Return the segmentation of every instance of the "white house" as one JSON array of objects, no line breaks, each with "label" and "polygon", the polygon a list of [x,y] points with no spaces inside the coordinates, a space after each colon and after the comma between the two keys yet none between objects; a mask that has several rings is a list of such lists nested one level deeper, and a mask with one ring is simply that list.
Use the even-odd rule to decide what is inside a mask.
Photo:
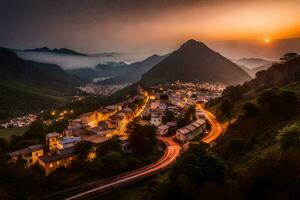
[{"label": "white house", "polygon": [[193,122],[186,126],[177,130],[176,133],[176,139],[181,142],[184,143],[185,143],[193,139],[198,135],[204,132],[206,127],[205,128],[206,121],[202,119],[198,119],[198,120]]}]

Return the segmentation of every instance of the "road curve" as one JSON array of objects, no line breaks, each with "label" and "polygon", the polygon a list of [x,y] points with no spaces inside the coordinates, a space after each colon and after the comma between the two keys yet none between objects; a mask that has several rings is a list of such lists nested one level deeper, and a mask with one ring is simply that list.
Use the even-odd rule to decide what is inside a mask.
[{"label": "road curve", "polygon": [[197,104],[197,108],[203,112],[206,118],[211,126],[211,129],[210,132],[201,140],[206,143],[210,143],[214,141],[222,134],[223,130],[222,126],[220,125],[216,119],[216,117],[210,112],[206,110],[199,104]]},{"label": "road curve", "polygon": [[120,175],[107,180],[94,187],[94,188],[67,198],[65,200],[83,199],[87,199],[105,192],[110,190],[116,188],[127,185],[157,173],[173,165],[180,152],[180,146],[175,142],[172,139],[168,138],[159,137],[158,139],[166,145],[166,150],[164,154],[158,161],[154,163],[139,169],[126,173]]}]

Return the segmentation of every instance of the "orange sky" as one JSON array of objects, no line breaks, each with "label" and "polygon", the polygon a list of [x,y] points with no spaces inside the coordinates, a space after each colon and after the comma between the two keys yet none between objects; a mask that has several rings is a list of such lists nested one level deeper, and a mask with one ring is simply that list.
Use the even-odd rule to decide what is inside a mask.
[{"label": "orange sky", "polygon": [[270,38],[270,43],[275,39],[295,37],[300,37],[300,0],[209,0],[124,0],[120,1],[114,0],[72,0],[48,1],[30,0],[24,1],[6,0],[0,8],[0,45],[15,48],[32,48],[41,46],[58,47],[65,47],[87,53],[96,52],[112,51],[135,52],[165,52],[175,48],[184,41],[191,38],[206,42],[230,40],[256,40],[263,43],[265,38]]}]

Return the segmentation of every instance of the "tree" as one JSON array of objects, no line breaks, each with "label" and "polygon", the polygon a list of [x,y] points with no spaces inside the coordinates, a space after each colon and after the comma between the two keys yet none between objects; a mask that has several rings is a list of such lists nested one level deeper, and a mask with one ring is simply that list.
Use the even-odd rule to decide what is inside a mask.
[{"label": "tree", "polygon": [[167,110],[165,114],[165,115],[162,120],[163,122],[164,123],[176,120],[175,114],[171,111],[169,110]]},{"label": "tree", "polygon": [[292,53],[287,53],[284,55],[282,55],[284,56],[279,59],[283,62],[286,62],[295,58],[299,55],[296,53],[290,52]]},{"label": "tree", "polygon": [[220,111],[221,109],[222,114],[226,116],[229,122],[230,125],[231,123],[231,113],[233,108],[232,105],[229,100],[225,99],[226,100],[223,100],[220,106]]},{"label": "tree", "polygon": [[47,132],[45,127],[41,121],[37,121],[33,122],[30,126],[29,130],[27,130],[24,134],[24,138],[29,139],[38,139],[40,141],[44,141],[44,138]]},{"label": "tree", "polygon": [[188,107],[185,112],[182,118],[180,118],[177,122],[177,128],[182,128],[182,127],[187,125],[193,121],[196,120],[196,111],[195,106],[192,105]]},{"label": "tree", "polygon": [[202,143],[198,144],[191,144],[189,150],[182,155],[178,160],[171,175],[175,180],[183,175],[185,176],[193,182],[197,184],[203,184],[207,182],[213,182],[220,183],[224,180],[225,176],[225,164],[223,160],[214,154],[207,150],[207,145]]},{"label": "tree", "polygon": [[5,139],[0,138],[0,152],[5,152],[5,151],[8,147],[9,146]]},{"label": "tree", "polygon": [[125,164],[122,158],[122,154],[119,152],[114,151],[110,151],[101,158],[101,162],[104,164],[103,168],[106,172],[107,175],[111,174],[115,174],[120,172],[124,169],[125,165]]},{"label": "tree", "polygon": [[263,91],[258,98],[258,103],[265,109],[274,114],[284,114],[286,113],[295,111],[294,106],[296,106],[298,101],[295,93],[290,91],[276,88],[272,88]]},{"label": "tree", "polygon": [[145,155],[150,153],[155,149],[157,144],[156,131],[156,127],[148,125],[145,125],[143,126],[137,123],[133,125],[132,129],[129,130],[129,142],[134,153],[138,156],[140,156]]},{"label": "tree", "polygon": [[282,149],[284,149],[290,146],[297,145],[299,145],[300,143],[300,122],[298,121],[290,125],[285,126],[282,130],[279,131],[278,139],[279,139],[281,146]]},{"label": "tree", "polygon": [[105,155],[106,154],[111,151],[118,152],[122,152],[121,146],[119,142],[117,137],[115,136],[114,136],[107,141],[101,144],[97,150],[97,156],[101,157]]},{"label": "tree", "polygon": [[255,115],[258,111],[258,109],[256,105],[250,102],[248,102],[244,104],[243,109],[244,116],[248,117],[251,116]]},{"label": "tree", "polygon": [[76,152],[78,156],[78,159],[81,160],[86,160],[88,153],[92,150],[92,146],[90,142],[85,141],[81,141],[77,143],[75,147],[76,148]]}]

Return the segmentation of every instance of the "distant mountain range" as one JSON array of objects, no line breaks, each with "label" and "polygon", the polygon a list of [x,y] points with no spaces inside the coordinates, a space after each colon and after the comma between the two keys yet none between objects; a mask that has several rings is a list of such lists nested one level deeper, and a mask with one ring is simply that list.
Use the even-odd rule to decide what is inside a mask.
[{"label": "distant mountain range", "polygon": [[259,67],[263,65],[274,63],[276,61],[272,61],[260,58],[242,58],[238,59],[231,59],[231,61],[239,65],[245,66],[246,67],[250,69],[253,69]]},{"label": "distant mountain range", "polygon": [[66,98],[75,92],[74,87],[84,83],[85,82],[75,76],[70,75],[57,65],[33,62],[21,59],[13,52],[4,48],[0,48],[0,86],[1,90],[0,107],[0,117],[4,115],[7,117],[24,112],[36,111],[54,106],[61,105],[66,102]]},{"label": "distant mountain range", "polygon": [[57,48],[51,49],[47,47],[40,47],[42,48],[28,49],[27,49],[23,51],[36,52],[43,52],[54,53],[70,55],[85,56],[87,56],[87,54],[79,53],[73,50],[65,48]]},{"label": "distant mountain range", "polygon": [[72,74],[84,79],[88,80],[92,80],[96,78],[103,77],[108,78],[100,83],[103,84],[113,84],[132,83],[136,82],[140,80],[142,75],[165,58],[165,56],[154,55],[149,57],[142,61],[131,64],[127,64],[123,62],[116,63],[114,62],[110,62],[103,64],[98,64],[94,69],[90,68],[83,68],[77,69],[67,70],[68,73]]},{"label": "distant mountain range", "polygon": [[232,62],[236,63],[239,67],[245,71],[253,78],[254,78],[256,73],[259,71],[263,70],[267,70],[275,61],[272,61],[259,58],[243,58],[236,60],[232,59]]},{"label": "distant mountain range", "polygon": [[161,83],[166,83],[178,80],[197,82],[218,82],[223,83],[229,85],[233,85],[241,83],[251,79],[251,78],[248,74],[235,64],[229,60],[218,53],[210,49],[204,44],[200,42],[193,40],[189,40],[179,47],[180,48],[172,53],[159,63],[150,70],[143,75],[141,80],[137,83],[144,86],[150,86],[155,85]]}]

